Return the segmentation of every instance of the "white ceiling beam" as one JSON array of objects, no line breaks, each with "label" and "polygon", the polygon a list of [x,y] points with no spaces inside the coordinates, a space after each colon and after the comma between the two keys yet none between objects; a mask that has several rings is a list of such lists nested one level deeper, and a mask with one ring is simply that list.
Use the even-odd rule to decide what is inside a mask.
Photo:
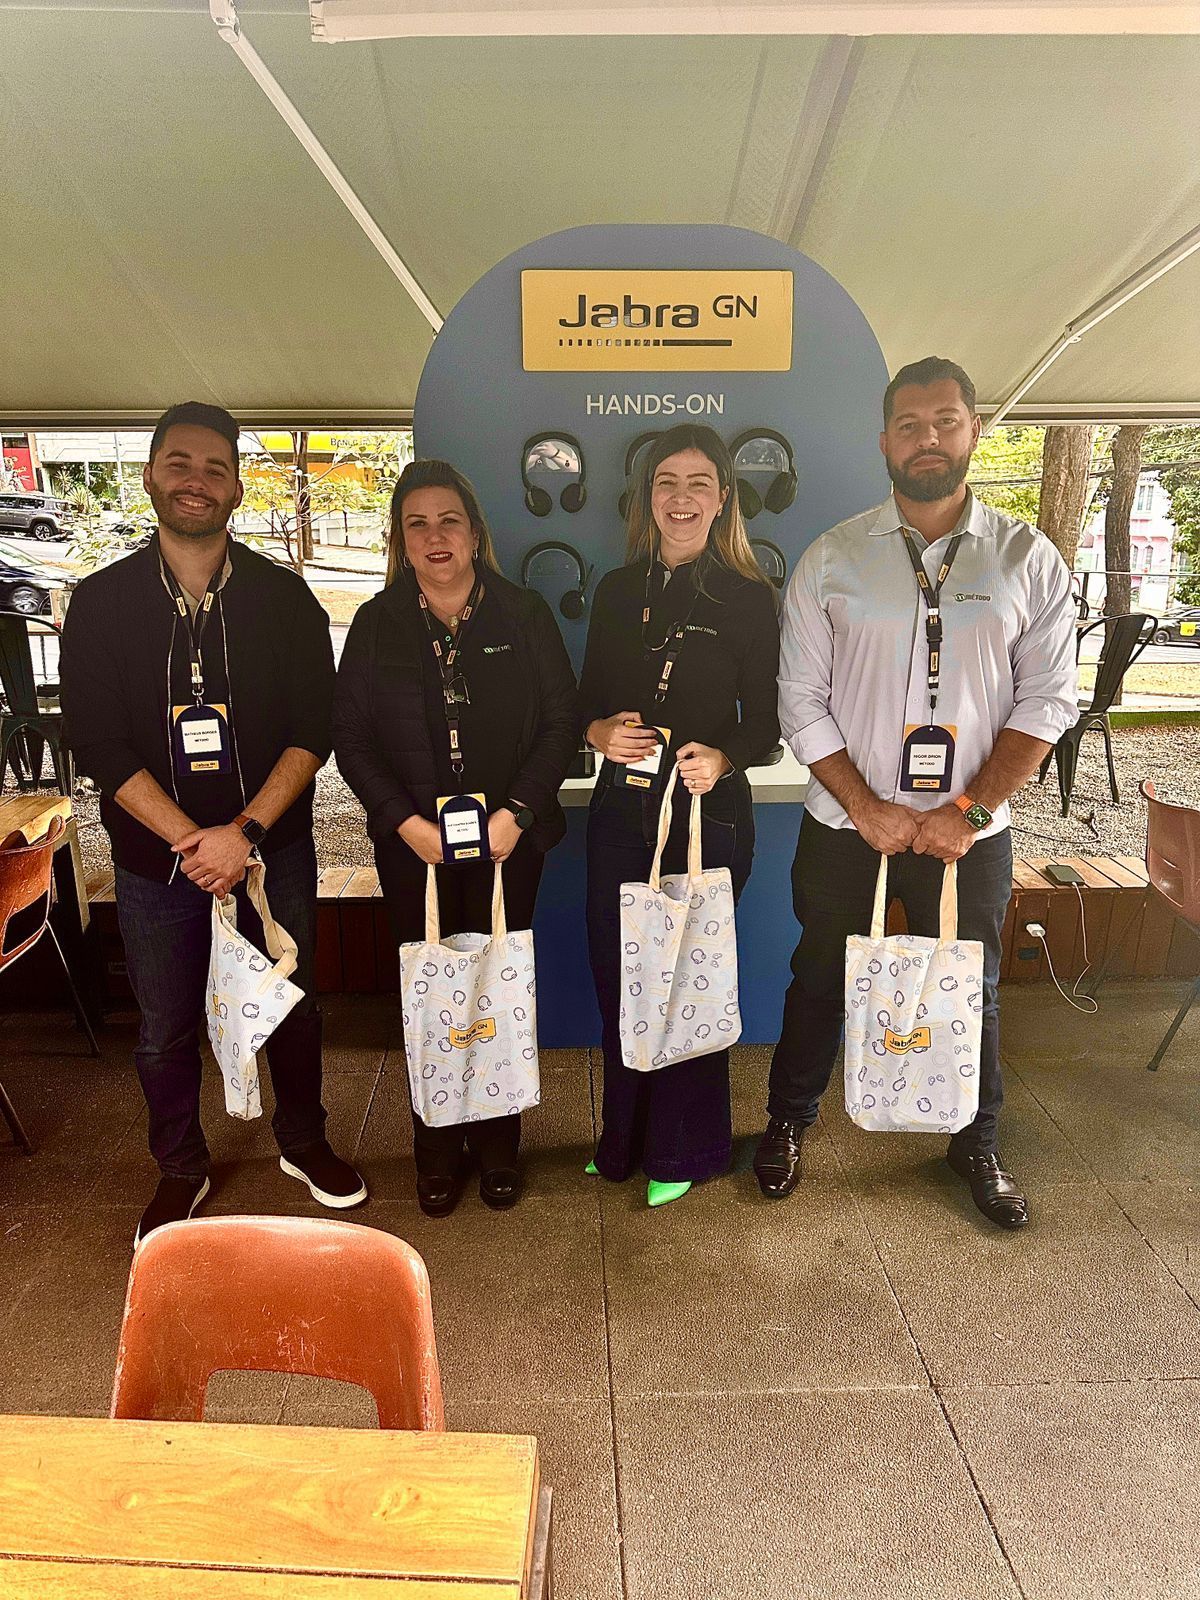
[{"label": "white ceiling beam", "polygon": [[600,0],[455,0],[441,4],[428,0],[309,0],[313,40],[330,43],[393,38],[506,36],[795,35],[1166,34],[1200,33],[1200,6],[1193,0],[984,0],[939,4],[921,0],[830,0],[826,3],[798,3],[794,0],[759,0],[755,3],[697,4],[689,0]]},{"label": "white ceiling beam", "polygon": [[811,77],[797,123],[768,232],[787,243],[799,243],[866,47],[861,39],[837,36],[828,39]]}]

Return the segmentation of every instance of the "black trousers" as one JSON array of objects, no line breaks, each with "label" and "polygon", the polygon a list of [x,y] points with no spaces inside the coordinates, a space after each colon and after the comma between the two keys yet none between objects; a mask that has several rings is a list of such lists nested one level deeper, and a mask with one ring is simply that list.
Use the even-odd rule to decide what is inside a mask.
[{"label": "black trousers", "polygon": [[[674,1063],[650,1074],[631,1070],[622,1064],[619,1030],[621,986],[620,885],[627,881],[647,881],[657,835],[659,800],[601,781],[593,798],[587,840],[587,922],[590,959],[602,1021],[603,1065],[603,1129],[594,1160],[603,1177],[623,1182],[639,1165],[648,1177],[662,1181],[702,1180],[726,1170],[732,1150],[728,1049]],[[722,781],[704,798],[702,810],[702,851],[704,867],[730,867],[735,901],[750,875],[754,840],[753,808],[747,779],[739,772]],[[687,829],[690,797],[684,791],[676,796],[671,832],[664,852],[663,872],[686,871]]]},{"label": "black trousers", "polygon": [[[430,1128],[412,1111],[415,1161],[419,1175],[444,1176],[454,1173],[466,1148],[485,1171],[516,1165],[522,1120],[519,1114],[494,1118],[458,1126]],[[426,864],[398,836],[375,846],[381,889],[398,945],[425,938]],[[438,867],[437,872],[440,925],[443,936],[472,931],[490,932],[494,868],[490,862]],[[531,928],[544,857],[524,836],[503,866],[505,916],[511,929]]]},{"label": "black trousers", "polygon": [[[833,829],[805,814],[792,869],[793,905],[803,931],[791,963],[793,977],[786,994],[782,1030],[770,1068],[768,1114],[809,1125],[816,1119],[819,1100],[829,1083],[844,1024],[845,943],[849,935],[869,933],[879,858],[854,829]],[[959,937],[982,942],[984,957],[980,1100],[976,1117],[953,1136],[963,1147],[987,1151],[995,1148],[997,1118],[1003,1098],[999,1048],[998,988],[1002,929],[1012,885],[1012,835],[1007,830],[975,843],[958,864]],[[943,867],[940,860],[908,851],[889,860],[889,898],[901,899],[911,934],[937,936]]]}]

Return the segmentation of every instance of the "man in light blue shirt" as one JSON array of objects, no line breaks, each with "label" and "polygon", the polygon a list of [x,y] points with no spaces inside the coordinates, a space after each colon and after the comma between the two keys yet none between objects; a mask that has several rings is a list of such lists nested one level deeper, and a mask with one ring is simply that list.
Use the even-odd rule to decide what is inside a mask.
[{"label": "man in light blue shirt", "polygon": [[984,1000],[978,1114],[951,1138],[948,1159],[986,1216],[1003,1227],[1020,1228],[1029,1220],[1028,1201],[996,1153],[996,1118],[1002,1101],[997,1000],[1002,926],[1011,890],[1012,858],[1008,802],[1077,717],[1074,611],[1068,569],[1041,532],[976,501],[964,480],[981,431],[972,383],[960,366],[932,356],[899,371],[886,390],[880,444],[895,491],[886,503],[827,532],[807,550],[788,585],[781,634],[780,721],[784,737],[813,776],[793,869],[793,900],[802,931],[770,1075],[769,1124],[754,1161],[761,1188],[772,1198],[790,1194],[800,1175],[801,1141],[829,1081],[842,1029],[845,940],[869,930],[880,853],[889,856],[889,893],[902,899],[911,933],[936,936],[943,864],[959,861],[959,936],[984,945]]}]

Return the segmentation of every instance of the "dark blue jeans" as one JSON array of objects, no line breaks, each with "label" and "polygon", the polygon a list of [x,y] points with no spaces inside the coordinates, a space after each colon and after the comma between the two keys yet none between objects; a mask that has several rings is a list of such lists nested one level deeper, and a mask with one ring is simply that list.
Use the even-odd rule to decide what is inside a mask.
[{"label": "dark blue jeans", "polygon": [[[793,904],[803,932],[791,962],[793,977],[785,998],[783,1024],[770,1069],[768,1114],[809,1125],[816,1119],[819,1100],[828,1085],[841,1037],[845,1014],[844,987],[846,939],[852,934],[868,934],[880,858],[854,829],[834,829],[804,815],[792,870]],[[1012,889],[1012,835],[1006,830],[974,844],[958,864],[960,938],[982,941],[984,959],[979,1111],[953,1138],[966,1149],[989,1151],[995,1148],[997,1118],[1003,1099],[999,1046],[998,988],[1003,923]],[[889,859],[888,894],[904,904],[909,932],[922,936],[937,936],[943,862],[908,851]]]},{"label": "dark blue jeans", "polygon": [[[592,800],[587,839],[587,923],[590,959],[602,1023],[603,1061],[603,1128],[594,1159],[603,1177],[622,1182],[639,1166],[648,1178],[664,1181],[701,1181],[727,1169],[732,1155],[729,1061],[728,1049],[677,1062],[649,1074],[632,1070],[622,1064],[619,1030],[621,988],[620,887],[624,881],[645,881],[653,858],[659,811],[659,799],[605,784],[602,777]],[[754,843],[754,816],[748,781],[741,772],[719,782],[702,801],[702,854],[705,868],[729,867],[736,901],[750,875]],[[672,826],[663,860],[663,873],[685,872],[690,797],[681,789],[674,801]]]},{"label": "dark blue jeans", "polygon": [[[213,898],[179,872],[169,885],[117,868],[115,885],[119,921],[130,981],[142,1015],[135,1063],[149,1110],[149,1148],[164,1174],[197,1176],[207,1171],[209,1155],[200,1120],[201,1057],[198,1031],[204,1026]],[[321,1103],[321,1020],[313,999],[317,868],[313,840],[308,836],[266,856],[265,892],[273,915],[296,941],[299,960],[292,979],[306,994],[265,1047],[276,1102],[272,1128],[282,1153],[298,1153],[324,1137],[325,1113]],[[265,948],[261,923],[240,884],[236,890],[238,929],[261,950]]]}]

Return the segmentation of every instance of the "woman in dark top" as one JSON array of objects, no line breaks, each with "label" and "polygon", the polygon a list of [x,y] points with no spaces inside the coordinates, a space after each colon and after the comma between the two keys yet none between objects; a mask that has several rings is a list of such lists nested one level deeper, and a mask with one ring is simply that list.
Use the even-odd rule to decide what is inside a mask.
[{"label": "woman in dark top", "polygon": [[[530,928],[545,853],[566,831],[557,792],[577,747],[578,719],[575,680],[559,631],[542,597],[509,583],[499,572],[488,529],[472,485],[449,463],[427,460],[406,467],[393,493],[387,587],[359,610],[349,631],[338,672],[334,711],[334,746],[339,769],[366,809],[383,894],[398,943],[423,939],[426,866],[443,862],[436,803],[440,796],[484,793],[492,861],[502,861],[506,919],[511,928]],[[435,1130],[413,1115],[418,1201],[429,1215],[447,1215],[458,1202],[470,1156],[481,1168],[480,1195],[494,1209],[513,1205],[520,1196],[519,1114]],[[442,934],[490,930],[493,866],[487,861],[446,865],[437,874]],[[452,764],[447,695],[458,731],[461,760]]]},{"label": "woman in dark top", "polygon": [[[694,1182],[723,1172],[732,1156],[728,1050],[642,1073],[623,1066],[620,1043],[620,884],[646,880],[652,860],[662,790],[673,762],[689,794],[701,795],[704,867],[729,866],[736,899],[749,876],[753,852],[753,808],[745,769],[765,756],[778,740],[777,693],[779,634],[774,592],[755,563],[738,506],[732,459],[720,437],[707,427],[685,425],[666,432],[647,452],[629,509],[627,565],[605,576],[594,597],[580,692],[586,740],[604,756],[589,817],[587,915],[590,957],[602,1019],[604,1066],[603,1130],[590,1171],[620,1182],[640,1166],[648,1177],[651,1206],[680,1197]],[[671,730],[660,764],[662,779],[650,792],[616,783],[617,769],[644,760],[656,745],[653,726]],[[689,805],[675,804],[663,872],[684,871]]]}]

